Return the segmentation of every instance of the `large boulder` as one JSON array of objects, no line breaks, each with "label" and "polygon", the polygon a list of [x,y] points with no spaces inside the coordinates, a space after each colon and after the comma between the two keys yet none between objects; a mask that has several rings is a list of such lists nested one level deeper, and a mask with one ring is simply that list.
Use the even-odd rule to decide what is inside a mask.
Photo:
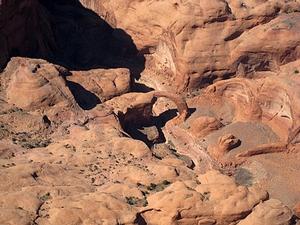
[{"label": "large boulder", "polygon": [[245,219],[238,223],[238,225],[250,225],[254,224],[259,225],[269,224],[276,225],[289,225],[291,221],[292,217],[292,213],[290,209],[282,204],[279,200],[273,199],[271,199],[262,203],[261,203],[254,208],[252,213],[247,217]]},{"label": "large boulder", "polygon": [[34,113],[38,115],[45,116],[45,120],[49,120],[57,122],[62,121],[66,121],[66,118],[73,120],[83,119],[84,117],[82,110],[78,105],[67,84],[64,78],[64,72],[67,72],[64,68],[47,62],[47,61],[39,59],[32,59],[17,57],[11,59],[1,76],[1,89],[0,94],[10,107],[17,107],[17,109]]},{"label": "large boulder", "polygon": [[[116,69],[96,69],[85,71],[72,71],[72,75],[66,77],[68,81],[73,90],[74,95],[78,95],[78,98],[85,97],[82,90],[84,89],[89,92],[93,94],[102,102],[103,102],[112,98],[129,92],[130,88],[131,79],[130,78],[130,70],[123,68]],[[78,85],[82,86],[81,91]]]},{"label": "large boulder", "polygon": [[13,58],[10,62],[2,75],[2,86],[3,90],[6,94],[7,103],[15,105],[20,108],[28,110],[46,109],[56,105],[60,107],[69,107],[76,102],[73,97],[58,69],[53,65],[43,60],[39,60],[22,58]]}]

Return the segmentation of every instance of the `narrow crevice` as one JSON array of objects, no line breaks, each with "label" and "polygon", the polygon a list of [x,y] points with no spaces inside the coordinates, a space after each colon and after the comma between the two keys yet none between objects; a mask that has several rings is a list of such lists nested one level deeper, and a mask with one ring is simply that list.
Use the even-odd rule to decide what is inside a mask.
[{"label": "narrow crevice", "polygon": [[32,224],[30,225],[38,225],[37,221],[41,216],[41,209],[42,207],[45,203],[46,202],[42,202],[39,206],[37,210],[36,211],[36,216],[32,222]]},{"label": "narrow crevice", "polygon": [[243,31],[236,31],[223,39],[225,40],[223,41],[231,41],[238,38],[239,37],[245,32]]},{"label": "narrow crevice", "polygon": [[147,225],[147,222],[146,221],[141,214],[142,213],[137,213],[136,219],[135,219],[134,223],[138,225]]}]

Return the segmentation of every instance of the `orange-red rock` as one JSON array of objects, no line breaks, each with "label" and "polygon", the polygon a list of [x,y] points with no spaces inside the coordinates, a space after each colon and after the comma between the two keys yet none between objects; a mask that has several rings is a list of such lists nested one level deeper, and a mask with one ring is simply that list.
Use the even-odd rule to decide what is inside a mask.
[{"label": "orange-red rock", "polygon": [[176,87],[183,89],[188,87],[193,89],[204,86],[213,81],[238,75],[242,76],[253,77],[255,71],[269,71],[276,72],[280,65],[299,59],[299,14],[295,13],[299,7],[299,3],[294,1],[248,1],[241,3],[234,1],[223,1],[219,0],[198,2],[193,0],[181,1],[103,1],[80,0],[84,5],[92,9],[102,16],[113,26],[123,29],[131,35],[138,48],[152,53],[157,62],[153,66],[163,65],[171,71],[175,80]]}]

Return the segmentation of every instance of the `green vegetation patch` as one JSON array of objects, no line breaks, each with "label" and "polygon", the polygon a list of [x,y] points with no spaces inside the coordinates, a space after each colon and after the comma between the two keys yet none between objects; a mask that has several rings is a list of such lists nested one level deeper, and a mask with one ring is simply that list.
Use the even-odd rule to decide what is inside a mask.
[{"label": "green vegetation patch", "polygon": [[145,195],[144,198],[141,199],[133,196],[128,196],[130,197],[126,197],[126,202],[130,205],[140,207],[145,207],[149,204],[148,203]]}]

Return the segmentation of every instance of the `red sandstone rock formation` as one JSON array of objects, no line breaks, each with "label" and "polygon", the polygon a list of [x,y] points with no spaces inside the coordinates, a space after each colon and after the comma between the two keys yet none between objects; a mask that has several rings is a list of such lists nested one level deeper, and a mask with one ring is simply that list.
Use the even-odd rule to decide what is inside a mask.
[{"label": "red sandstone rock formation", "polygon": [[237,76],[253,77],[256,71],[269,71],[276,72],[280,66],[293,61],[299,58],[299,16],[297,12],[300,6],[298,1],[249,1],[243,2],[215,0],[198,2],[193,0],[181,1],[100,1],[80,0],[84,5],[102,15],[112,26],[122,28],[130,34],[139,49],[150,52],[157,61],[155,65],[162,64],[172,72],[176,86],[182,89],[189,88],[193,89],[205,86],[215,80]]},{"label": "red sandstone rock formation", "polygon": [[235,136],[231,134],[226,134],[228,135],[221,136],[218,141],[217,145],[212,146],[208,146],[208,152],[215,158],[220,160],[231,150],[236,147],[240,144],[240,140],[235,137]]},{"label": "red sandstone rock formation", "polygon": [[152,115],[152,109],[157,97],[158,98],[163,97],[168,99],[174,102],[178,110],[179,114],[174,123],[175,124],[184,122],[188,114],[188,108],[186,103],[184,99],[178,95],[172,93],[160,91],[153,91],[146,93],[129,93],[113,99],[105,103],[107,105],[112,108],[115,113],[119,116],[124,124],[129,124],[133,126],[135,124],[147,124],[151,119]]},{"label": "red sandstone rock formation", "polygon": [[[299,222],[299,203],[300,112],[299,8],[299,2],[290,0],[262,1],[198,1],[193,0],[175,1],[96,1],[92,0],[70,1],[52,1],[36,0],[14,1],[0,0],[0,68],[6,68],[0,74],[0,179],[0,224],[18,225],[97,224],[171,224],[241,225],[264,224],[285,225]],[[11,56],[43,57],[58,64],[53,64],[41,59],[31,59]],[[146,93],[130,92],[151,90],[147,85],[155,89]],[[189,89],[192,93],[173,94]]]}]

